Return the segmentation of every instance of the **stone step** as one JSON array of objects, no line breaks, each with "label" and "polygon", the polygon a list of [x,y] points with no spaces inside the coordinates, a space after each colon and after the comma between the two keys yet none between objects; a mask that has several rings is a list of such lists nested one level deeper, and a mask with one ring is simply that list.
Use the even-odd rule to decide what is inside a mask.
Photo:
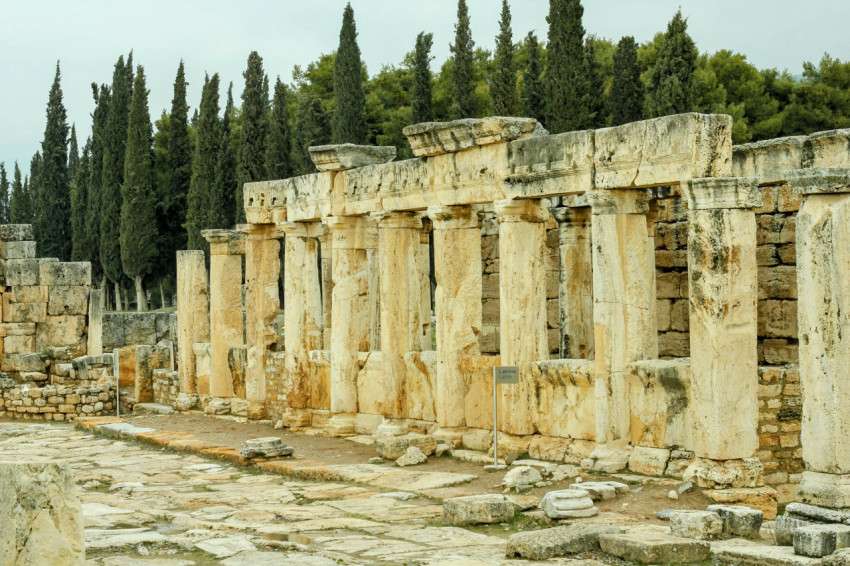
[{"label": "stone step", "polygon": [[173,413],[174,411],[172,407],[168,405],[153,403],[137,403],[134,407],[134,414],[156,414],[165,415]]},{"label": "stone step", "polygon": [[599,540],[602,552],[621,558],[642,564],[663,564],[674,563],[678,564],[700,562],[707,559],[710,554],[710,548],[707,542],[686,539],[658,533],[633,533],[631,534],[608,534],[600,535]]}]

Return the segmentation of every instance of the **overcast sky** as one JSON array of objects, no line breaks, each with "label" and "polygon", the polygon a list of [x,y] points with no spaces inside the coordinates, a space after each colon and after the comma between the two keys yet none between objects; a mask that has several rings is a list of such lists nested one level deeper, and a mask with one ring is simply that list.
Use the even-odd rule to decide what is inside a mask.
[{"label": "overcast sky", "polygon": [[[134,50],[134,63],[144,65],[150,92],[150,107],[153,119],[170,106],[174,77],[180,58],[185,60],[190,106],[198,106],[204,73],[220,72],[223,86],[233,80],[237,105],[248,53],[256,49],[264,59],[267,74],[290,82],[293,65],[305,65],[336,48],[345,0],[141,0],[0,0],[0,161],[5,161],[10,174],[16,159],[26,175],[32,154],[39,149],[45,126],[45,108],[57,61],[61,61],[63,93],[70,123],[75,122],[81,149],[90,131],[90,113],[93,109],[90,82],[110,83],[113,65],[119,55]],[[845,61],[850,59],[847,25],[850,20],[850,0],[584,0],[584,25],[588,33],[615,40],[630,34],[642,43],[664,28],[679,6],[688,19],[689,31],[701,51],[713,52],[725,48],[743,53],[759,68],[774,67],[800,74],[803,61],[818,61],[825,52]],[[352,0],[362,54],[371,76],[385,64],[398,64],[413,45],[418,31],[434,33],[435,68],[447,57],[456,18],[456,0]],[[475,44],[492,50],[498,28],[501,0],[468,0]],[[515,40],[534,30],[545,41],[548,0],[511,0]]]}]

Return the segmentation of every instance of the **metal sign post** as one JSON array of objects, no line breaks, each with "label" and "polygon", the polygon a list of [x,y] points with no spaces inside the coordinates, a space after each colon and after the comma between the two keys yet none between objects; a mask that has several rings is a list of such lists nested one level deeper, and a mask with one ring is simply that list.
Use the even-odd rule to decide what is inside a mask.
[{"label": "metal sign post", "polygon": [[519,368],[516,366],[493,366],[493,406],[494,428],[494,466],[498,466],[498,405],[497,403],[498,391],[497,385],[515,384],[519,384]]}]

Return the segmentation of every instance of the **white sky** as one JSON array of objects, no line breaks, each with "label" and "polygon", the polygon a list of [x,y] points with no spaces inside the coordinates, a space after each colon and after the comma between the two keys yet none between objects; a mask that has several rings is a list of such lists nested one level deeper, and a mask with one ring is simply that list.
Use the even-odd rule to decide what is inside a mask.
[{"label": "white sky", "polygon": [[[70,123],[75,122],[81,149],[90,130],[91,81],[110,83],[114,63],[119,55],[134,50],[134,63],[145,65],[153,120],[170,105],[174,76],[181,57],[186,63],[189,105],[198,106],[204,71],[221,73],[223,89],[232,80],[238,105],[248,52],[258,50],[273,81],[276,74],[289,83],[294,64],[305,65],[336,48],[344,0],[242,0],[234,3],[221,0],[0,0],[0,161],[5,161],[10,174],[16,159],[26,175],[32,154],[39,149],[45,125],[45,108],[57,58],[61,60],[63,93]],[[641,43],[664,29],[679,5],[689,21],[689,30],[700,50],[711,52],[725,48],[744,53],[759,68],[774,67],[800,74],[803,61],[818,61],[825,51],[844,61],[850,60],[847,26],[850,21],[850,0],[584,0],[586,32],[617,41],[622,35],[632,35]],[[384,64],[398,64],[412,47],[419,30],[434,33],[435,67],[447,57],[456,17],[456,0],[352,0],[362,54],[371,76]],[[511,0],[514,36],[517,40],[533,30],[545,41],[548,0]],[[475,44],[492,49],[497,31],[501,0],[468,0]]]}]

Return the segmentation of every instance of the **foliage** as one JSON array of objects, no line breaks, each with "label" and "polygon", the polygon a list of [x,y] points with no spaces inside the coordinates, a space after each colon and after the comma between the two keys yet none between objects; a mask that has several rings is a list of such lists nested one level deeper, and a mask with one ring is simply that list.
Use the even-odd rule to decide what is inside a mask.
[{"label": "foliage", "polygon": [[84,147],[82,156],[78,164],[77,173],[70,186],[70,206],[72,244],[71,261],[88,261],[88,254],[90,247],[87,240],[88,234],[86,227],[86,221],[88,193],[88,185],[90,173],[90,139]]},{"label": "foliage", "polygon": [[93,275],[98,279],[104,274],[100,258],[101,208],[102,200],[103,148],[111,94],[109,87],[105,84],[98,87],[96,83],[92,83],[92,92],[95,103],[95,108],[92,114],[92,132],[90,146],[90,168],[87,186],[85,237],[83,241],[87,248],[79,253],[88,259],[92,264]]},{"label": "foliage", "polygon": [[307,174],[316,171],[309,155],[308,147],[330,143],[331,133],[329,116],[320,99],[314,95],[309,95],[299,102],[299,112],[297,120],[294,163],[296,167],[297,174]]},{"label": "foliage", "polygon": [[215,169],[215,181],[211,188],[210,199],[208,210],[207,228],[231,228],[235,221],[237,208],[242,208],[242,203],[236,201],[238,180],[236,169],[236,153],[231,137],[231,121],[234,106],[232,92],[232,82],[228,88],[227,99],[224,113],[221,123],[220,139]]},{"label": "foliage", "polygon": [[518,114],[520,106],[517,85],[517,76],[514,58],[516,49],[513,43],[511,24],[511,13],[507,0],[503,0],[500,23],[499,22],[500,32],[496,39],[496,48],[495,52],[494,73],[491,78],[491,85],[490,90],[493,101],[493,110],[496,115],[503,116],[514,116]]},{"label": "foliage", "polygon": [[208,251],[207,241],[201,236],[201,231],[209,227],[209,214],[221,139],[221,125],[218,117],[219,107],[219,76],[215,73],[211,78],[206,76],[203,88],[198,125],[198,140],[193,161],[193,173],[187,198],[187,209],[186,226],[188,238],[187,245],[188,249]]},{"label": "foliage", "polygon": [[332,139],[336,144],[346,143],[365,144],[369,137],[369,128],[366,121],[365,98],[361,71],[362,67],[353,10],[348,2],[344,11],[338,49],[334,62],[333,84],[335,101],[332,126]]},{"label": "foliage", "polygon": [[[242,118],[241,141],[237,161],[238,181],[236,189],[235,202],[240,203],[237,207],[236,223],[244,222],[244,209],[241,205],[242,201],[242,185],[249,182],[264,180],[266,171],[265,162],[265,151],[267,124],[268,86],[264,84],[267,79],[263,70],[263,60],[255,50],[249,54],[247,67],[243,75],[246,84],[242,94]],[[216,115],[218,110],[218,75],[214,76],[216,84]],[[201,126],[199,121],[199,131]]]},{"label": "foliage", "polygon": [[8,219],[8,204],[10,187],[10,183],[8,179],[5,163],[0,162],[0,206],[3,206],[0,210],[0,218],[5,223]]},{"label": "foliage", "polygon": [[455,28],[455,42],[449,46],[452,54],[452,83],[452,99],[451,114],[453,118],[472,118],[478,115],[478,107],[475,95],[476,85],[476,80],[474,60],[474,42],[471,35],[470,22],[466,0],[458,0],[457,21]]},{"label": "foliage", "polygon": [[417,36],[412,65],[414,77],[411,92],[411,108],[413,124],[432,121],[434,117],[432,94],[432,74],[430,68],[430,63],[433,58],[430,53],[433,43],[433,34],[420,32]]},{"label": "foliage", "polygon": [[524,46],[528,54],[528,58],[523,77],[524,92],[522,101],[523,105],[523,115],[534,118],[541,122],[545,119],[545,107],[544,88],[541,78],[542,72],[541,49],[536,36],[533,32],[529,32]]},{"label": "foliage", "polygon": [[587,81],[587,92],[585,96],[584,105],[588,113],[585,127],[592,128],[599,128],[604,126],[606,121],[604,113],[605,99],[605,79],[598,59],[596,38],[590,36],[585,42],[584,54],[585,74]]},{"label": "foliage", "polygon": [[[278,77],[275,84],[273,101],[269,124],[266,153],[266,159],[267,179],[284,179],[292,176],[293,171],[292,160],[292,134],[290,130],[290,124],[288,104],[289,93],[287,87]],[[241,206],[241,202],[236,204]]]},{"label": "foliage", "polygon": [[646,116],[653,117],[689,112],[696,109],[696,87],[695,74],[698,51],[693,41],[687,32],[687,22],[679,10],[669,23],[657,49],[657,59],[647,73]]},{"label": "foliage", "polygon": [[620,40],[613,58],[613,78],[608,103],[609,113],[611,117],[611,125],[619,125],[639,120],[643,117],[644,87],[640,77],[640,68],[637,53],[637,45],[633,37],[627,36]]},{"label": "foliage", "polygon": [[582,24],[583,10],[580,0],[550,0],[550,13],[547,18],[549,25],[548,59],[546,71],[546,92],[547,108],[545,126],[551,133],[558,133],[586,128],[589,124],[589,110],[588,106],[589,82],[587,77],[584,50],[584,29]]},{"label": "foliage", "polygon": [[28,222],[28,197],[21,179],[21,173],[19,165],[15,162],[13,179],[11,189],[9,212],[9,222],[15,224],[22,224]]}]

